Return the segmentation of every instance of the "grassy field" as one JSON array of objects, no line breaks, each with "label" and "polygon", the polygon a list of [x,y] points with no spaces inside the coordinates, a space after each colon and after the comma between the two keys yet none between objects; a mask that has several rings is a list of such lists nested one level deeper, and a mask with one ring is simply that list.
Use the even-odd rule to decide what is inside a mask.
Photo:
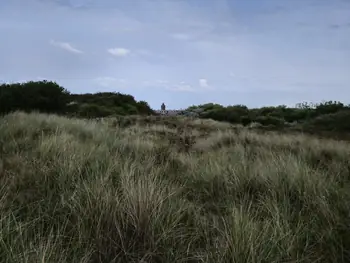
[{"label": "grassy field", "polygon": [[308,262],[350,262],[350,143],[318,139],[304,135],[262,134],[243,128],[234,128],[230,125],[207,120],[169,119],[126,121],[108,119],[101,122],[70,119],[51,115],[15,113],[0,118],[0,262],[83,263],[136,262],[140,263],[209,262],[257,263]]}]

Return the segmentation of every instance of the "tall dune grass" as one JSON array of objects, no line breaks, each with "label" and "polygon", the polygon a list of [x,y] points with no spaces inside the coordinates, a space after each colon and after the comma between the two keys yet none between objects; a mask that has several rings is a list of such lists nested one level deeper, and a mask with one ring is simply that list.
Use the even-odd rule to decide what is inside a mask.
[{"label": "tall dune grass", "polygon": [[114,119],[103,122],[87,121],[42,114],[28,114],[17,112],[0,118],[0,262],[43,262],[47,263],[68,262],[76,263],[101,262],[233,262],[237,263],[290,262],[350,262],[350,193],[349,189],[350,147],[348,143],[295,135],[260,134],[242,128],[233,130],[231,126],[210,122],[191,121],[180,118],[177,127],[172,128],[163,124],[151,124],[139,123],[121,126]]}]

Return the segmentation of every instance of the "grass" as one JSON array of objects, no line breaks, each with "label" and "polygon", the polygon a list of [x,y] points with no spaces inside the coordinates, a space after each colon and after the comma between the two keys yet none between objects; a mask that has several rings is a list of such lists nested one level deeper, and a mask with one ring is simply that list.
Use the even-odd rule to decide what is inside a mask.
[{"label": "grass", "polygon": [[350,262],[350,188],[350,143],[315,138],[306,135],[260,134],[250,130],[212,121],[191,120],[184,118],[133,119],[126,122],[110,118],[101,122],[80,120],[36,113],[28,114],[17,112],[1,117],[0,123],[0,262],[84,263],[113,262],[184,262],[188,263],[201,262],[267,263],[296,262]]}]

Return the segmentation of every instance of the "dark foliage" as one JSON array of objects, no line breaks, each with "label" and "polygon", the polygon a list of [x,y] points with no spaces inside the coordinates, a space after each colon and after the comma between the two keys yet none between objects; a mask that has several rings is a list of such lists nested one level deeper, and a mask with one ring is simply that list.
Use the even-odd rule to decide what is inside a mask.
[{"label": "dark foliage", "polygon": [[37,82],[29,81],[31,82],[24,83],[4,84],[0,85],[0,113],[3,114],[18,110],[29,112],[30,111],[37,111],[51,113],[64,113],[68,102],[69,102],[69,92],[65,89],[54,82],[48,81],[41,81]]},{"label": "dark foliage", "polygon": [[304,129],[306,130],[310,130],[312,131],[317,129],[321,129],[325,131],[338,132],[349,132],[350,130],[350,110],[342,110],[337,112],[333,113],[324,114],[320,115],[315,118],[304,124]]},{"label": "dark foliage", "polygon": [[[70,95],[71,101],[71,111],[79,116],[84,117],[89,117],[93,118],[98,117],[104,117],[114,115],[150,115],[154,114],[153,110],[150,107],[147,102],[143,101],[136,102],[133,96],[119,93],[109,92],[101,92],[93,94],[74,94]],[[77,105],[79,106],[72,106]]]},{"label": "dark foliage", "polygon": [[[18,110],[27,112],[34,111],[53,113],[85,118],[97,118],[111,116],[144,115],[156,115],[146,101],[136,101],[134,96],[115,92],[101,92],[93,94],[89,93],[83,94],[71,94],[67,90],[56,83],[51,81],[31,81],[24,83],[0,84],[0,114],[4,114]],[[235,105],[225,107],[219,104],[211,103],[189,107],[184,113],[200,117],[237,124],[242,124],[246,126],[252,123],[258,123],[266,128],[273,129],[284,129],[293,127],[294,130],[301,130],[309,132],[335,132],[342,133],[350,131],[350,128],[348,120],[350,116],[350,107],[335,101],[328,101],[316,105],[312,105],[305,103],[300,103],[294,107],[288,107],[284,105],[249,109],[249,108],[243,105]]]},{"label": "dark foliage", "polygon": [[313,132],[317,131],[332,131],[343,132],[350,131],[349,122],[346,121],[350,115],[350,107],[335,101],[327,101],[316,105],[312,105],[305,103],[301,103],[294,107],[288,107],[284,105],[249,109],[243,105],[237,105],[224,107],[222,105],[210,103],[196,106],[192,106],[187,109],[189,111],[196,111],[201,110],[199,116],[201,118],[210,118],[219,121],[224,121],[235,124],[242,124],[246,126],[254,122],[270,128],[288,128],[293,127],[296,129]]},{"label": "dark foliage", "polygon": [[89,118],[93,118],[104,117],[114,115],[130,115],[134,114],[141,115],[152,115],[153,111],[146,101],[141,101],[137,102],[133,96],[119,93],[108,92],[91,94],[71,94],[65,89],[54,82],[48,81],[39,81],[35,82],[31,81],[26,83],[0,84],[0,114],[5,114],[10,112],[19,110],[28,112],[33,111],[61,114],[66,114],[70,116]]}]

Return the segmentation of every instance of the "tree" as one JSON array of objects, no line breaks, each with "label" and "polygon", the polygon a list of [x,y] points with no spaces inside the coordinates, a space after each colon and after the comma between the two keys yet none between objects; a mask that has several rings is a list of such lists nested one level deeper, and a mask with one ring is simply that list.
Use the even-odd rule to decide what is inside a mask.
[{"label": "tree", "polygon": [[0,113],[7,113],[13,111],[19,110],[28,111],[38,111],[50,113],[64,113],[66,105],[69,100],[69,92],[65,89],[54,82],[48,81],[38,81],[36,82],[31,81],[24,83],[4,84],[0,85]]}]

